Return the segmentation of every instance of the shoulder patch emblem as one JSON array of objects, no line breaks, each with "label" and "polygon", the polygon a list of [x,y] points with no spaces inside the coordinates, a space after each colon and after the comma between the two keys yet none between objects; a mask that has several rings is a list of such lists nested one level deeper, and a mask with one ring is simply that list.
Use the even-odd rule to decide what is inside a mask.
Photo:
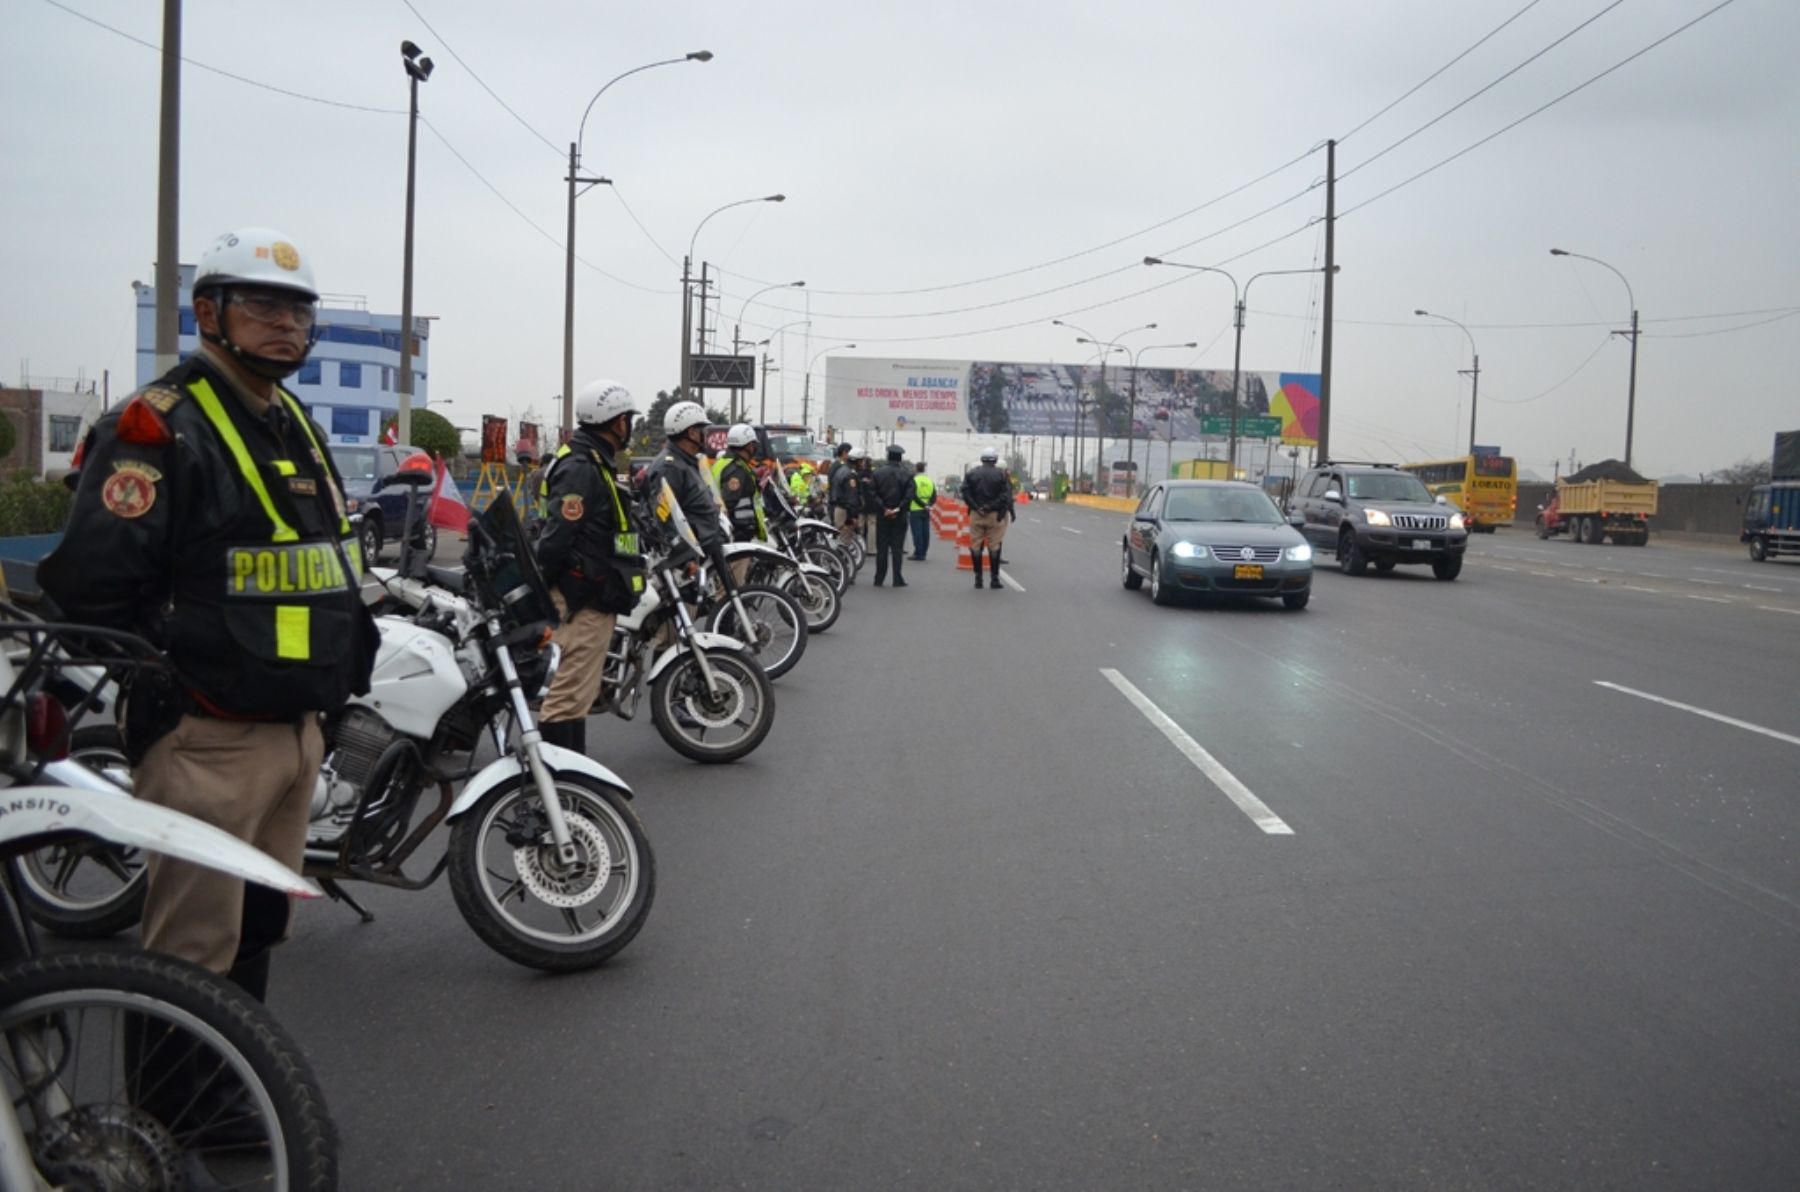
[{"label": "shoulder patch emblem", "polygon": [[728,481],[726,486],[730,491],[734,493],[740,490],[743,484],[741,477],[733,475]]},{"label": "shoulder patch emblem", "polygon": [[111,465],[115,471],[127,471],[136,472],[142,475],[153,484],[161,481],[163,477],[161,471],[148,463],[136,460],[127,459],[114,461]]},{"label": "shoulder patch emblem", "polygon": [[160,414],[166,414],[184,398],[180,391],[168,388],[154,386],[144,389],[140,396]]},{"label": "shoulder patch emblem", "polygon": [[101,494],[104,507],[117,516],[127,519],[135,519],[149,512],[156,502],[156,483],[144,471],[137,468],[120,468],[106,481]]},{"label": "shoulder patch emblem", "polygon": [[584,505],[583,498],[577,494],[570,494],[562,498],[560,505],[560,514],[564,519],[572,522],[581,520],[584,515]]}]

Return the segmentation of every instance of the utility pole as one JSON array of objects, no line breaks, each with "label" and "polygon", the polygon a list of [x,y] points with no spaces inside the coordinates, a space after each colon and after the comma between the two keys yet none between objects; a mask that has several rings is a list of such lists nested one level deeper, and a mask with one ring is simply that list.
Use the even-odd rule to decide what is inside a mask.
[{"label": "utility pole", "polygon": [[164,0],[160,109],[157,223],[157,250],[154,279],[156,290],[154,368],[158,376],[177,366],[179,355],[179,296],[180,284],[178,231],[179,199],[179,131],[181,47],[181,0]]},{"label": "utility pole", "polygon": [[1227,479],[1235,479],[1240,402],[1241,354],[1242,338],[1245,320],[1245,299],[1240,295],[1235,304],[1235,337],[1232,398],[1230,414]]},{"label": "utility pole", "polygon": [[768,374],[771,370],[772,357],[766,351],[762,356],[761,394],[759,408],[759,421],[767,424],[766,403]]},{"label": "utility pole", "polygon": [[1320,400],[1317,443],[1317,459],[1322,462],[1329,459],[1329,421],[1331,410],[1332,363],[1335,276],[1337,272],[1335,254],[1335,140],[1327,140],[1327,167],[1325,249],[1325,276],[1322,317]]},{"label": "utility pole", "polygon": [[1470,441],[1469,452],[1474,455],[1477,434],[1476,423],[1478,404],[1478,392],[1480,368],[1478,354],[1472,352],[1472,367],[1469,371],[1472,380],[1471,403]]},{"label": "utility pole", "polygon": [[412,362],[414,334],[413,305],[413,264],[416,146],[416,132],[418,120],[418,86],[432,74],[432,59],[419,57],[419,48],[409,41],[403,41],[401,50],[406,71],[409,77],[409,117],[404,229],[402,306],[397,384],[397,440],[402,445],[411,444],[411,420],[414,383]]},{"label": "utility pole", "polygon": [[1625,463],[1628,469],[1632,467],[1633,442],[1638,346],[1640,332],[1639,325],[1639,313],[1634,304],[1630,334],[1631,348],[1629,371],[1627,428],[1625,443]]},{"label": "utility pole", "polygon": [[681,290],[683,299],[679,367],[680,371],[677,390],[682,400],[690,400],[691,396],[687,391],[690,368],[691,320],[691,286],[692,282],[691,267],[691,256],[684,254]]}]

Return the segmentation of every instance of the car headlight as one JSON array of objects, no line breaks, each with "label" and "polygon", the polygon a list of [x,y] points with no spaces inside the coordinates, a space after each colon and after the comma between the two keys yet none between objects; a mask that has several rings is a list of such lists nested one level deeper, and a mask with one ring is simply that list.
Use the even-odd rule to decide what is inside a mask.
[{"label": "car headlight", "polygon": [[1367,524],[1378,526],[1390,526],[1392,522],[1390,516],[1383,511],[1376,509],[1364,509],[1364,516]]},{"label": "car headlight", "polygon": [[1451,530],[1461,530],[1465,528],[1465,520],[1462,514],[1458,513],[1453,513],[1449,515],[1448,525]]},{"label": "car headlight", "polygon": [[1171,549],[1171,553],[1177,558],[1194,559],[1205,558],[1208,554],[1207,548],[1199,544],[1183,541],[1175,544]]},{"label": "car headlight", "polygon": [[1313,557],[1313,551],[1311,546],[1305,543],[1286,548],[1285,556],[1289,561],[1300,562],[1309,562]]},{"label": "car headlight", "polygon": [[357,498],[348,498],[346,501],[346,512],[353,513],[359,512],[361,503]]}]

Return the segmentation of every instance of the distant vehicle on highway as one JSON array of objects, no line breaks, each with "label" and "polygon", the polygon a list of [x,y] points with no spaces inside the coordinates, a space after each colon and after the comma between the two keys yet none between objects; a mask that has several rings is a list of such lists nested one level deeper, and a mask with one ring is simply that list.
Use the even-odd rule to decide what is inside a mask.
[{"label": "distant vehicle on highway", "polygon": [[1313,550],[1265,493],[1253,484],[1232,481],[1172,480],[1154,484],[1142,497],[1122,541],[1121,575],[1124,588],[1138,591],[1148,578],[1152,599],[1159,605],[1172,604],[1181,592],[1231,593],[1280,598],[1288,609],[1300,610],[1310,601]]},{"label": "distant vehicle on highway", "polygon": [[1559,478],[1552,499],[1539,509],[1535,528],[1540,539],[1567,532],[1572,540],[1596,546],[1610,536],[1615,544],[1643,546],[1649,541],[1650,519],[1658,512],[1658,487],[1655,481],[1643,478],[1618,461],[1604,461],[1571,475]]},{"label": "distant vehicle on highway", "polygon": [[1777,432],[1772,460],[1772,478],[1770,483],[1755,486],[1745,501],[1745,510],[1740,540],[1747,544],[1751,558],[1759,562],[1781,555],[1800,555],[1800,431]]},{"label": "distant vehicle on highway", "polygon": [[[365,565],[370,565],[377,559],[385,542],[397,538],[404,523],[406,504],[414,489],[397,486],[381,489],[379,481],[398,472],[402,463],[410,457],[428,454],[420,448],[412,446],[352,446],[333,446],[331,455],[343,478],[348,512],[361,514],[359,533]],[[436,554],[436,529],[420,517],[415,544],[426,549],[428,558]]]},{"label": "distant vehicle on highway", "polygon": [[1516,461],[1511,457],[1492,453],[1402,464],[1401,469],[1421,479],[1433,496],[1442,496],[1462,512],[1466,527],[1472,532],[1492,533],[1499,525],[1513,523],[1516,513],[1517,483]]},{"label": "distant vehicle on highway", "polygon": [[1334,550],[1342,573],[1362,576],[1370,565],[1384,575],[1400,564],[1429,564],[1438,580],[1452,581],[1460,574],[1468,536],[1463,517],[1441,497],[1434,497],[1417,477],[1390,464],[1328,461],[1303,474],[1288,510],[1300,519],[1302,532],[1315,548]]}]

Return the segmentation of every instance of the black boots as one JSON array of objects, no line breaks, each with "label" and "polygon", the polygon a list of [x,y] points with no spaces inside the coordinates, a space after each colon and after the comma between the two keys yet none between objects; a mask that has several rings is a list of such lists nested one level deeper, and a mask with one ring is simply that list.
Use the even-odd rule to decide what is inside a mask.
[{"label": "black boots", "polygon": [[1001,559],[998,553],[990,553],[990,582],[993,590],[1000,590],[1002,585],[1000,575]]},{"label": "black boots", "polygon": [[974,588],[979,589],[984,587],[983,574],[982,550],[972,550],[972,559],[974,575]]},{"label": "black boots", "polygon": [[569,749],[581,754],[586,755],[585,734],[586,723],[584,719],[540,723],[539,727],[540,733],[545,743]]}]

